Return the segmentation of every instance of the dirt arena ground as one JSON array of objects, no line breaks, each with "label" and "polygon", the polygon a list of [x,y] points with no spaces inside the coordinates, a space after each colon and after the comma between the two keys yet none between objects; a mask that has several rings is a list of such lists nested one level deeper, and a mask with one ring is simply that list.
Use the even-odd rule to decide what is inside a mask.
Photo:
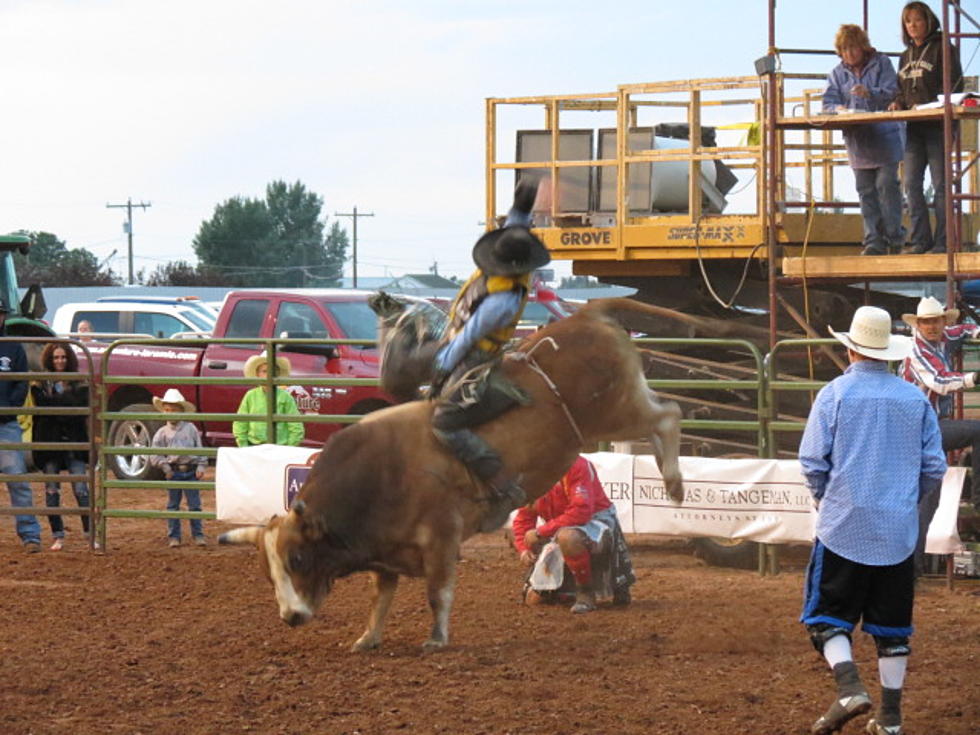
[{"label": "dirt arena ground", "polygon": [[[70,518],[66,551],[26,556],[5,516],[0,523],[0,734],[56,735],[98,733],[210,735],[214,733],[577,733],[775,735],[804,732],[832,699],[831,678],[797,622],[805,549],[789,550],[782,576],[762,579],[753,572],[704,567],[683,542],[645,540],[634,547],[638,578],[632,607],[573,617],[563,608],[522,606],[519,602],[520,568],[500,536],[480,536],[466,543],[449,649],[427,656],[419,651],[430,621],[419,580],[401,584],[382,650],[356,655],[347,650],[363,629],[368,606],[368,582],[362,575],[341,581],[312,625],[292,630],[278,620],[271,586],[261,577],[253,550],[244,547],[166,548],[163,521],[111,520],[108,554],[84,551],[77,518]],[[980,733],[980,584],[965,580],[949,593],[940,579],[929,579],[920,588],[905,702],[907,734],[963,735]],[[867,683],[876,685],[873,644],[859,635],[855,653]],[[145,492],[130,491],[113,501],[113,506],[155,507]],[[212,542],[223,526],[212,522],[205,527]],[[860,717],[844,733],[864,732]],[[44,522],[45,549],[51,540]]]}]

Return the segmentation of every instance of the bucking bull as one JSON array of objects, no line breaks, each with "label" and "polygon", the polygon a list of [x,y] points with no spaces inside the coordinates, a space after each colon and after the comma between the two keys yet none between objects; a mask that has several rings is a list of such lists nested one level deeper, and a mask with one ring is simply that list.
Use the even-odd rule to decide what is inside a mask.
[{"label": "bucking bull", "polygon": [[[293,627],[311,621],[337,579],[359,571],[370,571],[374,579],[374,598],[365,633],[353,644],[354,651],[377,648],[400,575],[424,577],[434,621],[426,650],[446,646],[461,542],[478,531],[488,509],[490,492],[436,441],[430,428],[434,402],[417,400],[377,411],[329,438],[288,515],[272,518],[266,526],[236,529],[221,536],[221,543],[255,543],[262,568],[274,586],[281,619]],[[654,331],[656,316],[645,304],[626,299],[595,300],[571,316],[532,334],[502,360],[502,372],[531,399],[474,430],[500,452],[508,468],[518,476],[530,502],[547,492],[569,468],[581,450],[601,441],[644,439],[651,441],[667,492],[678,503],[684,496],[678,463],[680,410],[675,403],[659,401],[645,383],[640,357],[626,329]]]}]

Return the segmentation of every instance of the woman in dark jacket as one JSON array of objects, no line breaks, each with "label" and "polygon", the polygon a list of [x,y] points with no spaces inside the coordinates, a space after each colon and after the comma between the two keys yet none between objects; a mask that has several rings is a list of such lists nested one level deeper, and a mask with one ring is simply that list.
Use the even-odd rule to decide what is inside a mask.
[{"label": "woman in dark jacket", "polygon": [[[902,250],[902,254],[941,253],[946,251],[944,131],[942,121],[909,121],[906,126],[906,143],[904,161],[904,181],[910,216],[911,232],[908,245]],[[889,109],[911,109],[920,104],[936,102],[943,94],[943,46],[946,42],[938,19],[928,5],[918,1],[908,3],[902,10],[902,35],[906,48],[899,61],[899,94]],[[950,73],[952,92],[962,91],[962,72],[955,47],[950,46]],[[935,229],[931,228],[928,205],[924,195],[924,173],[928,165],[934,193]]]},{"label": "woman in dark jacket", "polygon": [[[87,416],[35,415],[33,422],[33,441],[38,442],[88,442]],[[31,389],[36,406],[80,407],[89,405],[88,385],[82,381],[68,381],[49,379],[33,385]],[[47,474],[59,474],[63,469],[76,476],[87,473],[88,452],[79,450],[41,450],[34,453],[35,463]],[[51,373],[79,371],[76,353],[68,344],[50,342],[41,353],[42,369]],[[48,515],[54,541],[50,550],[57,551],[63,548],[65,531],[61,515]],[[45,483],[47,508],[60,507],[60,482],[50,481]],[[79,507],[90,507],[88,483],[72,482],[74,494]],[[81,520],[86,537],[90,528],[88,515],[82,515]]]}]

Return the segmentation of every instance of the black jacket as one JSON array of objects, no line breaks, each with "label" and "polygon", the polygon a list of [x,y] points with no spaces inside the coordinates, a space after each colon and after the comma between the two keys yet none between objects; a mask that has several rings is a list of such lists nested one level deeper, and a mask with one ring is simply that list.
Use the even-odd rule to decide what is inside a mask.
[{"label": "black jacket", "polygon": [[[33,441],[38,442],[88,442],[88,418],[84,416],[47,416],[35,415],[33,423]],[[37,406],[57,406],[68,407],[89,406],[89,394],[88,385],[83,382],[66,382],[61,392],[55,391],[55,381],[45,381],[39,385],[31,385],[31,391]],[[68,469],[68,461],[73,458],[88,462],[88,452],[79,450],[39,450],[34,452],[35,465],[43,469],[46,463],[54,462],[62,469]]]},{"label": "black jacket", "polygon": [[[28,368],[26,355],[22,345],[16,342],[0,343],[0,372],[27,372]],[[0,406],[9,407],[18,407],[22,406],[26,397],[28,385],[26,381],[0,380]],[[0,416],[0,423],[6,423],[17,420],[17,415]],[[0,337],[4,334],[0,328]]]}]

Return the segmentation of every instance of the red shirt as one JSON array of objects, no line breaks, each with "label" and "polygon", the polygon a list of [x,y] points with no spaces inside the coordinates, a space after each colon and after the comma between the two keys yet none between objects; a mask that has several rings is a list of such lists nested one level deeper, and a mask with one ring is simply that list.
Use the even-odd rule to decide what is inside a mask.
[{"label": "red shirt", "polygon": [[586,458],[579,456],[571,468],[551,490],[532,504],[519,509],[513,521],[514,542],[519,552],[527,550],[524,538],[526,532],[534,528],[539,516],[546,522],[535,529],[541,538],[550,538],[562,527],[584,525],[598,512],[608,509],[612,504],[602,487],[594,467]]}]

